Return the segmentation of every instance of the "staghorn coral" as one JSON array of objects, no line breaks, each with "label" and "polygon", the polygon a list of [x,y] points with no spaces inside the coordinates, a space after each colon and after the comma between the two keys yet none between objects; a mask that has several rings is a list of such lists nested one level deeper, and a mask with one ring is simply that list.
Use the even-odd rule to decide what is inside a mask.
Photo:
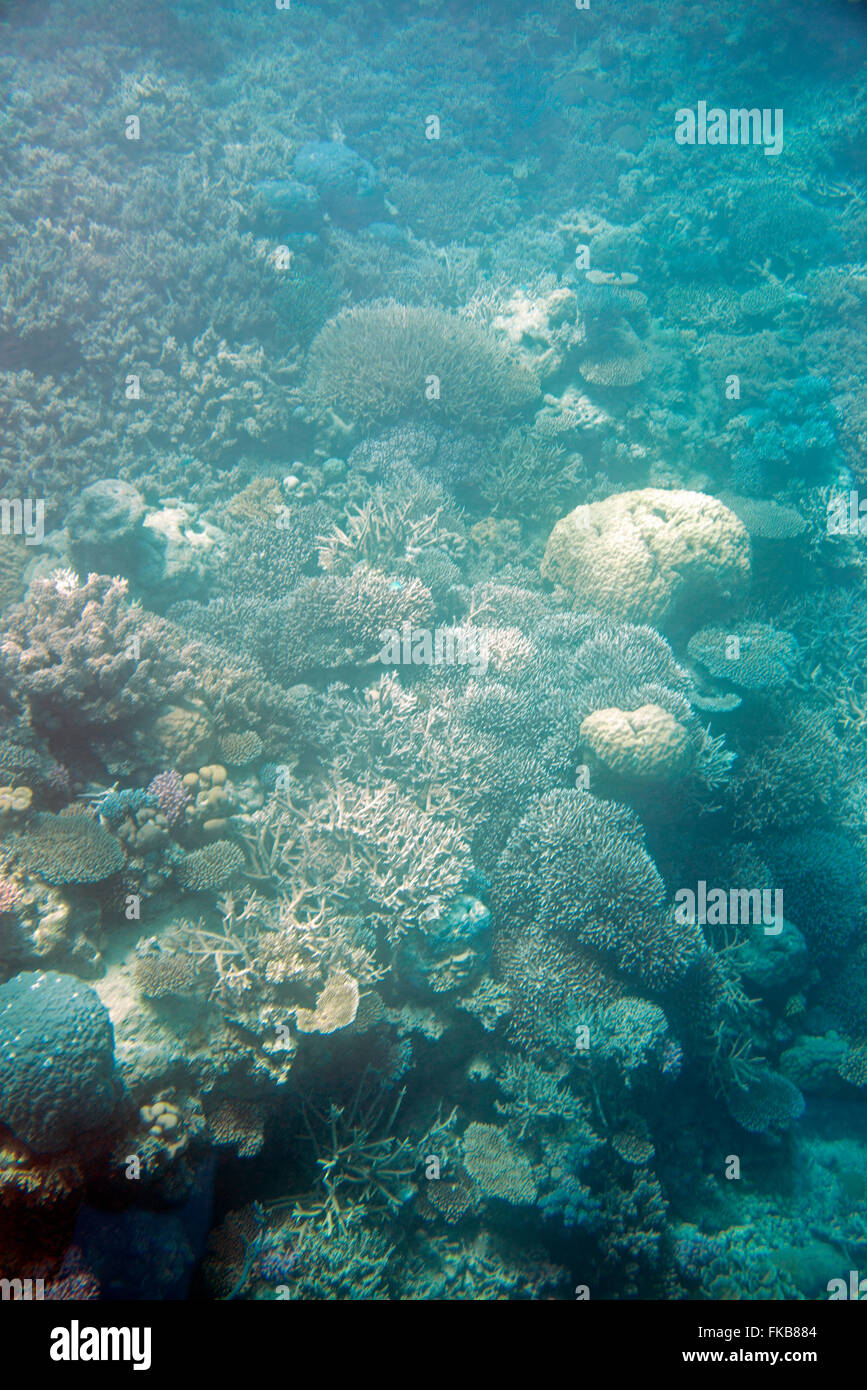
[{"label": "staghorn coral", "polygon": [[376,487],[361,505],[348,504],[341,524],[334,523],[319,539],[318,556],[320,567],[328,573],[350,573],[360,562],[369,566],[403,568],[417,566],[427,558],[430,551],[459,550],[463,539],[450,525],[451,520],[445,510],[444,501],[437,502],[435,493],[429,504],[423,489],[419,492],[408,486],[402,476],[399,485],[386,488]]},{"label": "staghorn coral", "polygon": [[324,1114],[308,1103],[304,1107],[304,1124],[316,1153],[320,1175],[317,1189],[293,1207],[293,1217],[320,1228],[324,1235],[347,1234],[367,1212],[396,1212],[413,1196],[410,1180],[415,1164],[415,1147],[409,1138],[393,1131],[406,1091],[401,1089],[395,1100],[390,1088],[373,1086],[364,1074],[346,1105],[331,1104]]},{"label": "staghorn coral", "polygon": [[276,794],[264,808],[249,817],[255,839],[252,846],[265,874],[311,892],[331,913],[363,917],[374,931],[381,930],[392,945],[409,930],[439,917],[465,884],[473,865],[458,817],[451,813],[447,797],[440,811],[435,803],[423,810],[394,783],[385,779],[380,786],[360,786],[336,776],[297,808]]},{"label": "staghorn coral", "polygon": [[529,1131],[537,1135],[540,1128],[556,1130],[567,1129],[572,1136],[582,1136],[590,1152],[595,1144],[601,1143],[590,1127],[583,1101],[569,1088],[566,1067],[561,1067],[554,1071],[545,1070],[530,1059],[515,1053],[505,1055],[497,1080],[498,1089],[507,1099],[495,1101],[496,1111],[506,1118],[508,1127],[518,1141],[523,1140]]},{"label": "staghorn coral", "polygon": [[170,934],[163,947],[183,952],[194,961],[197,976],[210,987],[210,997],[234,1017],[244,1016],[247,1028],[257,1034],[267,1033],[277,1021],[288,1022],[296,1005],[305,1006],[313,990],[320,994],[330,977],[348,978],[362,986],[376,982],[384,973],[349,922],[327,917],[309,892],[301,891],[272,903],[251,892],[242,902],[227,893],[218,904],[222,924],[215,930],[202,923],[183,923]]},{"label": "staghorn coral", "polygon": [[325,1233],[312,1221],[292,1223],[291,1229],[294,1258],[293,1277],[287,1284],[287,1298],[311,1300],[380,1300],[390,1297],[390,1272],[395,1250],[385,1232],[364,1226],[361,1222],[345,1223],[343,1228]]}]

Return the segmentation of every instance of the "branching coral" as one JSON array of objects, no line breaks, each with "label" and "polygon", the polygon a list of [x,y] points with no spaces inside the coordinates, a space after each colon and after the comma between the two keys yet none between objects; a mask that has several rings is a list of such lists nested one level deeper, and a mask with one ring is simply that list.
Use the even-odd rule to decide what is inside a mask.
[{"label": "branching coral", "polygon": [[[402,415],[421,416],[426,412],[440,413],[470,429],[497,425],[503,416],[527,408],[538,395],[539,385],[531,370],[515,361],[494,339],[470,321],[434,309],[387,303],[353,308],[326,324],[312,344],[308,360],[307,390],[312,404],[321,411],[331,411],[347,422],[370,426]],[[431,394],[431,379],[437,378],[438,392]]]},{"label": "branching coral", "polygon": [[407,1138],[399,1138],[393,1131],[405,1092],[399,1092],[396,1099],[384,1091],[370,1093],[363,1077],[348,1107],[330,1106],[326,1115],[307,1105],[304,1109],[304,1122],[316,1152],[322,1192],[294,1206],[294,1218],[320,1223],[328,1234],[335,1230],[345,1233],[354,1213],[360,1210],[396,1212],[412,1195],[411,1180],[416,1162],[415,1148]]},{"label": "branching coral", "polygon": [[447,793],[422,808],[390,781],[377,786],[362,786],[338,777],[315,791],[306,802],[296,806],[276,793],[267,806],[251,817],[247,835],[264,873],[284,883],[307,888],[331,913],[363,917],[394,943],[411,927],[423,924],[427,917],[441,914],[465,883],[472,869],[469,850],[457,818],[452,814]]}]

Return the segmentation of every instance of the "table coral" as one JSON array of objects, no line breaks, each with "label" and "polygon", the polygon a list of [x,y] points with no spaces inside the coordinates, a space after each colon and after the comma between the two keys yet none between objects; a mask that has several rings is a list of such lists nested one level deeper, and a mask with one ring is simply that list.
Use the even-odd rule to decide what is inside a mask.
[{"label": "table coral", "polygon": [[504,1130],[494,1125],[474,1122],[467,1127],[462,1140],[464,1162],[467,1172],[486,1196],[498,1198],[516,1206],[525,1205],[534,1201],[538,1192],[532,1166],[527,1158],[509,1139]]},{"label": "table coral", "polygon": [[7,846],[19,864],[28,872],[52,885],[94,883],[111,877],[124,867],[125,856],[117,839],[99,823],[85,815],[57,815],[43,812],[34,814],[23,829],[10,837]]},{"label": "table coral", "polygon": [[[332,411],[347,422],[363,425],[376,424],[405,415],[418,416],[431,410],[472,430],[497,425],[502,417],[528,408],[539,395],[538,381],[531,370],[517,363],[494,338],[472,322],[437,309],[386,303],[354,307],[327,323],[312,344],[308,360],[307,390],[312,405],[321,412]],[[431,376],[438,377],[442,394],[433,402],[425,393]]]},{"label": "table coral", "polygon": [[798,644],[792,635],[762,623],[736,624],[729,630],[718,627],[705,627],[691,637],[687,646],[690,656],[713,675],[729,681],[740,689],[754,691],[778,689],[790,680],[799,656]]}]

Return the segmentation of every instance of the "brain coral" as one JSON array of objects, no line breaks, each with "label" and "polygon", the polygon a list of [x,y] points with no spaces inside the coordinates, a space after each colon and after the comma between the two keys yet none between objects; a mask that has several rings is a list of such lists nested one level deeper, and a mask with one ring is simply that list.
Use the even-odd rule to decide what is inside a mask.
[{"label": "brain coral", "polygon": [[110,1017],[95,991],[74,977],[53,972],[25,972],[0,986],[0,1121],[36,1153],[52,1153],[71,1147],[79,1139],[109,1122],[118,1095],[114,1078],[114,1038]]},{"label": "brain coral", "polygon": [[[326,323],[312,344],[308,364],[307,390],[312,406],[321,411],[332,410],[347,422],[367,426],[404,416],[435,412],[468,429],[483,429],[532,404],[539,396],[539,382],[531,370],[515,361],[491,336],[474,323],[436,308],[404,305],[389,301],[350,309]],[[440,396],[431,399],[431,377],[438,378]]]},{"label": "brain coral", "polygon": [[659,705],[647,704],[633,711],[612,708],[597,710],[585,718],[580,729],[581,738],[592,755],[609,770],[629,776],[660,778],[676,776],[686,771],[693,761],[694,749],[689,730]]},{"label": "brain coral", "polygon": [[60,816],[49,813],[37,813],[31,817],[22,831],[9,839],[9,846],[16,859],[28,872],[52,885],[76,883],[94,883],[105,879],[118,872],[124,865],[125,857],[118,840],[96,821],[85,815]]},{"label": "brain coral", "polygon": [[548,541],[542,564],[542,576],[573,591],[582,607],[592,608],[623,620],[660,624],[670,620],[681,606],[729,594],[747,581],[750,573],[750,542],[742,522],[717,499],[697,492],[648,488],[614,495],[602,501],[580,506],[556,524]]}]

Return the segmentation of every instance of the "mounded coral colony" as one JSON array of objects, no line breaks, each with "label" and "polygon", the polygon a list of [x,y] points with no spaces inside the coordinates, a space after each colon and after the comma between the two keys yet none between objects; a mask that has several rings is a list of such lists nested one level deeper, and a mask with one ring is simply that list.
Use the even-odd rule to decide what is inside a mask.
[{"label": "mounded coral colony", "polygon": [[[458,1299],[603,1298],[820,1298],[864,1248],[865,1123],[856,1104],[867,1084],[867,581],[856,493],[867,481],[864,404],[867,198],[847,111],[865,105],[853,6],[726,7],[724,44],[713,6],[447,7],[407,4],[168,8],[151,35],[134,7],[62,1],[44,15],[9,6],[0,65],[0,411],[4,509],[0,553],[0,1275],[44,1278],[52,1298]],[[677,144],[673,117],[698,66],[705,91],[774,92],[786,115],[784,154]],[[825,524],[842,495],[856,527]],[[193,1232],[216,1192],[211,1231]]]}]

